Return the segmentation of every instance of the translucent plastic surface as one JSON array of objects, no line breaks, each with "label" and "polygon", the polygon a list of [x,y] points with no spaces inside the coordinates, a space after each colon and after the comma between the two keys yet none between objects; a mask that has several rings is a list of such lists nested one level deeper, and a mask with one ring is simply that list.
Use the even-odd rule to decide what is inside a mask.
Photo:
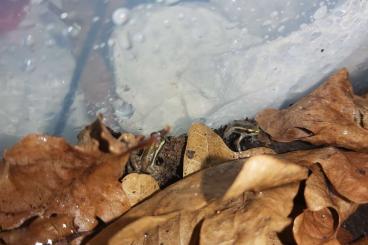
[{"label": "translucent plastic surface", "polygon": [[169,124],[175,133],[184,132],[193,121],[203,121],[214,128],[231,120],[254,116],[261,108],[285,106],[315,86],[330,73],[343,66],[349,68],[354,78],[356,88],[362,89],[367,86],[368,34],[368,0],[331,1],[307,0],[225,0],[191,1],[159,0],[155,1],[81,0],[5,0],[0,5],[0,148],[7,147],[28,132],[41,132],[63,135],[72,140],[80,128],[94,118],[97,113],[103,113],[109,125],[118,130],[124,129],[142,133],[148,133]]}]

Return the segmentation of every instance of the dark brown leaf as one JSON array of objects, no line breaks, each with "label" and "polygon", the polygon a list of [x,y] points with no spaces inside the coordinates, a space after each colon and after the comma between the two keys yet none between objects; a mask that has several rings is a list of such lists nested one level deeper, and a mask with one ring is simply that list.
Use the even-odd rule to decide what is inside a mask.
[{"label": "dark brown leaf", "polygon": [[351,201],[359,204],[368,203],[368,154],[365,153],[351,152],[340,150],[332,147],[323,148],[314,150],[292,152],[280,155],[279,157],[288,159],[292,162],[300,164],[309,167],[318,163],[322,166],[323,171],[327,178],[331,183],[336,192]]},{"label": "dark brown leaf", "polygon": [[320,145],[329,145],[338,146],[359,151],[368,151],[368,130],[367,117],[368,99],[354,95],[351,84],[348,78],[348,70],[342,69],[332,76],[322,85],[313,92],[300,100],[289,108],[284,110],[268,109],[261,112],[257,115],[256,120],[261,128],[269,134],[274,140],[282,142],[288,142],[296,140],[301,140]]}]

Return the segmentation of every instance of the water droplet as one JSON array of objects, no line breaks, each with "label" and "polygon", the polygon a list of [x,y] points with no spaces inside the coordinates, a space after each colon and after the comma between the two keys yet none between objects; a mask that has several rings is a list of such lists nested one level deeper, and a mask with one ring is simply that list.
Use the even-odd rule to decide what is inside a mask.
[{"label": "water droplet", "polygon": [[274,18],[278,16],[280,14],[276,11],[273,11],[270,16],[272,18]]},{"label": "water droplet", "polygon": [[24,41],[24,43],[25,45],[30,47],[34,45],[35,42],[33,37],[30,33],[29,35],[27,35]]},{"label": "water droplet", "polygon": [[91,20],[94,22],[98,22],[100,19],[100,17],[96,16]]},{"label": "water droplet", "polygon": [[109,39],[107,43],[108,46],[110,47],[114,46],[115,42],[115,40],[113,39]]},{"label": "water droplet", "polygon": [[29,58],[25,60],[23,66],[23,70],[26,72],[31,72],[35,70],[35,66],[33,60]]},{"label": "water droplet", "polygon": [[169,25],[169,20],[167,19],[166,18],[163,22],[163,23],[167,28]]},{"label": "water droplet", "polygon": [[67,28],[67,32],[69,36],[74,37],[78,36],[78,35],[80,32],[81,28],[78,26],[76,26],[72,25],[74,26],[70,26]]},{"label": "water droplet", "polygon": [[61,12],[60,18],[63,20],[67,18],[68,17],[68,13],[67,12],[63,12],[62,14]]},{"label": "water droplet", "polygon": [[144,35],[140,33],[136,33],[133,37],[133,41],[136,42],[140,43],[144,42]]},{"label": "water droplet", "polygon": [[112,16],[113,23],[116,25],[121,25],[125,24],[128,20],[129,18],[128,13],[129,15],[129,10],[124,8],[119,8],[115,10]]},{"label": "water droplet", "polygon": [[284,24],[283,26],[282,24],[277,30],[278,32],[282,32],[285,28]]}]

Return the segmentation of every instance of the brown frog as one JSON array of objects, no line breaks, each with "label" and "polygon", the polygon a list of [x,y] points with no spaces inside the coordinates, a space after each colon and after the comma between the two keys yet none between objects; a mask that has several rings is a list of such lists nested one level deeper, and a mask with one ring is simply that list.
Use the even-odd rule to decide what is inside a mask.
[{"label": "brown frog", "polygon": [[236,149],[238,152],[242,151],[241,147],[241,143],[244,138],[249,137],[253,137],[257,136],[260,132],[260,129],[256,123],[252,121],[245,119],[247,120],[236,120],[228,124],[225,129],[223,135],[224,140],[228,142],[230,141],[230,137],[234,134],[238,135],[234,143],[235,143]]}]

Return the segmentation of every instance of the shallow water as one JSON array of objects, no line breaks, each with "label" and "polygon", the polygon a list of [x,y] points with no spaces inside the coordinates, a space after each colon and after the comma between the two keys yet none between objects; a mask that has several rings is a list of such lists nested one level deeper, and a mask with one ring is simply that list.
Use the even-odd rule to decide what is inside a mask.
[{"label": "shallow water", "polygon": [[148,133],[169,124],[173,126],[173,133],[184,132],[193,121],[202,121],[215,128],[233,119],[251,117],[262,108],[283,106],[288,104],[315,86],[330,73],[342,66],[348,67],[352,73],[356,88],[363,90],[368,87],[367,65],[368,33],[364,30],[368,23],[368,0],[334,1],[275,1],[271,3],[267,0],[248,1],[232,0],[188,1],[161,0],[153,1],[119,1],[87,0],[51,1],[33,0],[26,6],[25,14],[17,28],[2,31],[1,26],[6,24],[0,13],[0,103],[0,149],[8,147],[23,135],[32,132],[42,132],[64,136],[73,142],[77,131],[94,118],[97,113],[103,113],[108,124],[116,130],[126,129],[141,133]]}]

